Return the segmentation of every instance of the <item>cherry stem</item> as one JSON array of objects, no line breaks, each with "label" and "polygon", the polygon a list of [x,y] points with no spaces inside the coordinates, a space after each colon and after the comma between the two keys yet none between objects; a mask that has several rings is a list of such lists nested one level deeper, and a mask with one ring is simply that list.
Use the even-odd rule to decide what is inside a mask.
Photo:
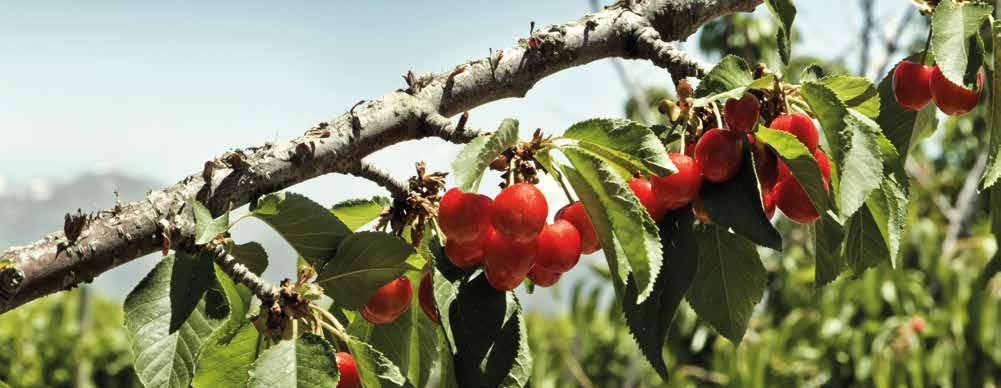
[{"label": "cherry stem", "polygon": [[927,54],[930,48],[930,44],[932,36],[932,29],[930,25],[929,28],[928,34],[926,40],[924,49],[922,53],[921,62],[922,65],[926,65],[926,62]]},{"label": "cherry stem", "polygon": [[717,106],[716,102],[711,102],[712,109],[716,120],[717,122],[717,128],[724,128],[724,124],[722,121],[718,106]]},{"label": "cherry stem", "polygon": [[515,179],[516,171],[516,164],[517,156],[512,156],[509,162],[508,171],[507,186],[509,187],[514,185],[516,181]]},{"label": "cherry stem", "polygon": [[571,193],[560,175],[556,174],[558,175],[553,175],[553,179],[557,182],[566,196],[568,200],[571,204],[576,202],[576,200]]}]

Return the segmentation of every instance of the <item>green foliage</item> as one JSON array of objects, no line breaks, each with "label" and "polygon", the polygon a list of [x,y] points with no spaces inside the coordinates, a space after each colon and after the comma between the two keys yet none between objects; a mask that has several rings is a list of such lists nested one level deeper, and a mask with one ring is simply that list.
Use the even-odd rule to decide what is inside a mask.
[{"label": "green foliage", "polygon": [[575,124],[566,130],[563,137],[575,140],[576,146],[594,153],[631,172],[639,172],[664,176],[676,172],[676,168],[668,157],[663,144],[648,128],[630,120],[590,119]]},{"label": "green foliage", "polygon": [[947,79],[956,84],[972,89],[976,88],[977,75],[983,63],[983,44],[978,33],[986,18],[991,14],[993,7],[988,4],[976,2],[958,2],[954,0],[942,0],[936,7],[932,19],[932,48],[935,52],[937,64]]},{"label": "green foliage", "polygon": [[383,197],[374,197],[370,199],[354,199],[346,200],[335,205],[331,208],[331,212],[347,226],[350,230],[355,231],[368,224],[379,217],[382,213],[390,204],[390,199]]},{"label": "green foliage", "polygon": [[343,222],[322,206],[304,196],[295,193],[279,192],[260,197],[251,209],[251,214],[268,224],[288,242],[298,254],[304,258],[315,267],[320,268],[332,257],[341,241],[352,232]]},{"label": "green foliage", "polygon": [[195,239],[195,243],[199,245],[206,244],[220,234],[226,231],[229,227],[229,213],[227,212],[217,218],[212,217],[210,210],[199,202],[191,199],[188,203],[192,207],[196,222]]},{"label": "green foliage", "polygon": [[226,251],[240,263],[247,267],[253,273],[260,275],[265,271],[268,265],[268,256],[262,245],[256,242],[250,242],[242,244],[235,244],[231,242]]},{"label": "green foliage", "polygon": [[382,232],[358,232],[344,238],[336,251],[336,255],[322,268],[317,277],[316,283],[323,287],[327,295],[346,308],[357,309],[363,306],[377,289],[401,275],[410,268],[405,261],[415,252],[413,247],[401,238]]},{"label": "green foliage", "polygon": [[744,144],[744,160],[737,175],[725,182],[717,183],[706,181],[702,183],[699,195],[702,199],[706,211],[713,222],[725,228],[731,228],[734,232],[742,235],[759,245],[777,250],[782,250],[782,238],[767,217],[763,208],[750,146],[745,139],[740,139]]},{"label": "green foliage", "polygon": [[339,377],[334,348],[321,337],[308,333],[294,340],[283,341],[263,352],[257,360],[250,371],[249,387],[261,388],[276,387],[327,387],[336,386]]},{"label": "green foliage", "polygon": [[740,98],[747,90],[758,89],[767,89],[773,87],[775,79],[772,74],[765,75],[760,78],[755,79],[747,63],[738,56],[728,55],[712,68],[700,82],[693,95],[698,98],[695,102],[695,106],[705,106],[714,101],[732,98]]},{"label": "green foliage", "polygon": [[398,367],[391,362],[385,355],[368,344],[359,340],[352,338],[348,344],[348,350],[355,360],[362,387],[403,387],[408,386],[406,379],[401,373]]},{"label": "green foliage", "polygon": [[791,55],[791,40],[792,25],[796,15],[796,9],[792,0],[765,0],[770,12],[779,22],[779,31],[776,38],[779,53],[783,63],[788,65]]},{"label": "green foliage", "polygon": [[816,160],[806,147],[793,135],[787,132],[763,127],[759,127],[756,137],[774,151],[781,160],[787,167],[792,175],[805,190],[818,214],[823,214],[829,207],[828,192],[825,188],[822,176]]},{"label": "green foliage", "polygon": [[493,134],[481,136],[469,142],[458,155],[452,165],[453,172],[458,186],[463,192],[475,191],[486,167],[502,152],[516,143],[518,139],[518,121],[513,119],[505,119]]},{"label": "green foliage", "polygon": [[[1001,175],[1001,140],[1001,118],[997,117],[998,113],[993,113],[990,119],[990,141],[987,148],[988,160],[988,165],[984,175],[981,188],[986,189],[993,186]],[[1001,112],[1001,91],[1001,78],[995,75],[990,78],[990,87],[989,110],[992,112]],[[997,48],[1001,48],[1001,21],[996,21],[992,24],[991,35],[993,42],[993,47]],[[993,63],[997,64],[1001,63],[1001,50],[995,49],[993,52]]]},{"label": "green foliage", "polygon": [[438,358],[439,348],[444,345],[440,331],[435,323],[431,321],[421,309],[416,297],[406,312],[391,323],[378,325],[373,325],[362,319],[355,319],[348,328],[348,333],[362,341],[366,342],[383,353],[387,359],[399,368],[401,372],[413,386],[420,387],[427,386],[430,374]]}]

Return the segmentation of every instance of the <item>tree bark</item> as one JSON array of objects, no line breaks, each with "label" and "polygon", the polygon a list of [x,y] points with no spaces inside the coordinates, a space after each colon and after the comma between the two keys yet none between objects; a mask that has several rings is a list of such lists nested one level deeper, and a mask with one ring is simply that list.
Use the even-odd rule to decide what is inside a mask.
[{"label": "tree bark", "polygon": [[456,143],[465,143],[482,133],[474,129],[458,128],[448,117],[506,97],[523,97],[536,82],[554,73],[605,58],[643,59],[670,71],[675,78],[703,75],[705,68],[669,42],[685,39],[708,20],[735,12],[753,10],[762,0],[649,0],[642,5],[627,0],[569,23],[541,28],[511,48],[491,52],[490,56],[460,64],[451,72],[409,78],[408,87],[352,107],[350,111],[308,130],[303,136],[283,144],[270,144],[227,152],[206,163],[203,171],[191,175],[170,187],[150,192],[144,200],[117,206],[87,217],[83,225],[68,219],[64,232],[53,233],[29,245],[10,248],[0,255],[0,313],[46,295],[76,286],[128,261],[165,248],[191,248],[195,220],[185,201],[193,197],[205,204],[216,214],[246,204],[258,197],[328,173],[350,173],[380,176],[369,169],[359,170],[363,157],[395,143],[435,136]]}]

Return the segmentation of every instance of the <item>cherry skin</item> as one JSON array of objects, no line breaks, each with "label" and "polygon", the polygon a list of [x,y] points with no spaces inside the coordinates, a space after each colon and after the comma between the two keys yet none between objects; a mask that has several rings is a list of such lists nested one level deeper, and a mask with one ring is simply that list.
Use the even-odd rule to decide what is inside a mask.
[{"label": "cherry skin", "polygon": [[816,160],[822,176],[825,186],[829,186],[831,174],[830,162],[826,154],[821,150],[819,149],[813,153]]},{"label": "cherry skin", "polygon": [[449,240],[458,243],[463,243],[478,240],[486,231],[490,224],[490,209],[492,200],[488,197],[473,193],[463,193],[457,188],[451,188],[440,200],[438,218],[442,231]]},{"label": "cherry skin", "polygon": [[360,311],[361,315],[368,321],[374,324],[385,324],[393,321],[403,313],[410,306],[413,290],[410,280],[406,276],[401,276],[380,288],[372,295],[367,303]]},{"label": "cherry skin", "polygon": [[776,184],[779,174],[778,158],[775,153],[762,142],[758,141],[751,135],[747,135],[754,158],[755,168],[760,184],[763,190],[770,190]]},{"label": "cherry skin", "polygon": [[439,323],[437,312],[435,308],[435,304],[433,294],[433,288],[430,271],[422,277],[418,287],[418,300],[421,307],[430,320],[436,323]]},{"label": "cherry skin", "polygon": [[907,109],[915,111],[922,109],[932,98],[931,90],[929,85],[929,81],[933,67],[907,60],[903,60],[898,64],[894,70],[892,80],[892,88],[896,101],[902,106]]},{"label": "cherry skin", "polygon": [[762,192],[762,203],[765,214],[768,219],[772,219],[774,215],[776,208],[773,192],[769,191],[770,192]]},{"label": "cherry skin", "polygon": [[578,201],[566,206],[557,212],[555,219],[568,221],[577,229],[581,243],[581,254],[588,254],[593,253],[601,249],[600,242],[581,202]]},{"label": "cherry skin", "polygon": [[580,236],[575,226],[566,220],[557,220],[553,223],[545,226],[535,240],[536,248],[535,267],[550,271],[562,273],[568,271],[574,267],[579,260],[581,252],[581,241]]},{"label": "cherry skin", "polygon": [[548,205],[542,192],[532,184],[526,183],[517,183],[502,190],[496,197],[491,208],[492,224],[496,232],[510,239],[521,242],[528,242],[535,238],[546,222],[548,215]]},{"label": "cherry skin", "polygon": [[528,274],[528,278],[532,280],[533,283],[541,287],[548,287],[554,285],[560,278],[562,274],[558,272],[550,271],[541,268],[535,265]]},{"label": "cherry skin", "polygon": [[740,99],[729,98],[724,105],[724,120],[730,129],[739,132],[748,133],[753,130],[758,121],[760,112],[760,106],[757,98],[753,95],[749,93],[745,93]]},{"label": "cherry skin", "polygon": [[690,203],[700,190],[702,170],[693,157],[677,153],[669,153],[669,157],[677,168],[677,173],[664,177],[651,177],[651,187],[655,197],[661,201],[666,210],[672,210],[680,208]]},{"label": "cherry skin", "polygon": [[484,245],[485,254],[484,258],[485,268],[484,272],[490,285],[498,291],[509,291],[517,287],[524,279],[533,267],[536,253],[535,241],[523,242],[512,240],[496,232],[490,235]]},{"label": "cherry skin", "polygon": [[724,182],[736,175],[740,168],[744,158],[743,149],[742,134],[737,132],[718,129],[711,129],[702,135],[696,146],[695,155],[696,163],[701,167],[703,177],[712,182]]},{"label": "cherry skin", "polygon": [[483,245],[482,241],[475,241],[463,243],[455,242],[449,238],[445,244],[445,252],[447,256],[453,264],[460,268],[468,268],[482,262],[483,254]]},{"label": "cherry skin", "polygon": [[631,179],[627,182],[631,190],[653,219],[655,223],[661,219],[667,210],[664,206],[663,202],[658,200],[653,192],[651,182],[645,178],[636,177]]},{"label": "cherry skin", "polygon": [[350,354],[345,352],[337,352],[335,356],[340,376],[336,388],[360,388],[360,378],[357,369],[356,362]]},{"label": "cherry skin", "polygon": [[776,206],[790,219],[801,224],[807,224],[815,221],[820,217],[816,209],[815,209],[806,192],[798,182],[791,177],[779,180],[771,194]]},{"label": "cherry skin", "polygon": [[967,89],[960,85],[955,84],[946,78],[938,66],[935,66],[930,76],[929,83],[932,96],[938,108],[947,115],[956,116],[967,113],[976,107],[979,97],[982,84],[982,74],[978,74],[977,82],[978,86],[976,91]]},{"label": "cherry skin", "polygon": [[816,128],[811,119],[807,116],[801,113],[793,113],[791,114],[781,115],[775,118],[768,127],[791,133],[804,145],[808,148],[811,153],[815,151],[818,147],[819,136]]}]

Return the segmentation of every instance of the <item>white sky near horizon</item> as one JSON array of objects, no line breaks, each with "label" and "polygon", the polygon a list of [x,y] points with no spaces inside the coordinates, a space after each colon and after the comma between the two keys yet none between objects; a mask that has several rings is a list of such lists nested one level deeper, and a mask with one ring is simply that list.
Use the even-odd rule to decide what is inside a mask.
[{"label": "white sky near horizon", "polygon": [[[486,56],[489,48],[507,48],[527,34],[532,19],[539,26],[567,22],[590,12],[589,0],[420,2],[359,1],[186,1],[166,2],[97,1],[5,1],[0,9],[0,159],[0,192],[41,180],[59,180],[93,170],[112,170],[169,184],[200,170],[202,163],[228,149],[291,140],[318,122],[338,116],[360,99],[373,99],[403,86],[402,73],[444,72],[468,59]],[[577,121],[594,117],[621,117],[626,93],[608,60],[561,72],[542,81],[523,99],[506,99],[470,111],[470,126],[492,129],[505,117],[517,117],[525,137],[538,127],[555,134]],[[845,54],[850,69],[856,68],[860,13],[857,1],[799,0],[796,24],[802,40],[792,53],[829,58]],[[399,144],[372,155],[371,159],[401,177],[412,175],[414,161],[427,160],[432,170],[447,170],[459,147],[436,140]],[[373,183],[354,177],[328,175],[292,188],[328,205],[349,198],[385,194]],[[645,62],[629,61],[625,66],[639,85],[669,87],[668,73]],[[892,26],[909,5],[909,0],[877,0],[877,26]],[[563,204],[563,195],[552,182],[543,185],[553,212]],[[494,181],[486,180],[481,188],[488,194],[496,193]],[[701,58],[693,42],[682,47]],[[762,5],[755,15],[770,17]],[[873,61],[879,61],[880,50],[875,50]]]}]

